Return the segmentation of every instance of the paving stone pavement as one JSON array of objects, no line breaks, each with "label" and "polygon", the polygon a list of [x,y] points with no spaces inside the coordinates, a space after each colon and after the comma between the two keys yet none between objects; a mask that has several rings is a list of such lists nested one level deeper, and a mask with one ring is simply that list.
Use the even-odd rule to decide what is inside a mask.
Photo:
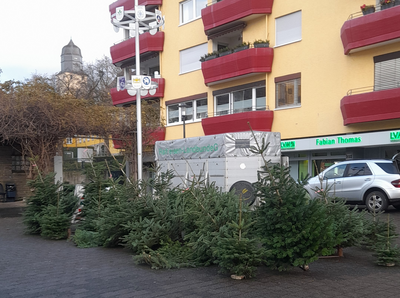
[{"label": "paving stone pavement", "polygon": [[[70,298],[99,297],[137,298],[166,297],[172,298],[179,297],[191,298],[210,297],[365,297],[399,297],[400,266],[390,267],[375,266],[371,252],[356,248],[345,248],[343,258],[320,259],[310,265],[310,269],[307,273],[295,267],[287,272],[279,272],[260,267],[256,278],[245,280],[233,280],[229,276],[218,274],[218,267],[176,269],[172,270],[153,270],[146,266],[134,264],[130,252],[124,249],[97,248],[79,249],[72,242],[47,240],[39,236],[25,235],[20,213],[24,206],[17,205],[7,208],[0,203],[0,298],[37,298],[66,297]],[[400,229],[400,211],[390,209],[389,214]]]}]

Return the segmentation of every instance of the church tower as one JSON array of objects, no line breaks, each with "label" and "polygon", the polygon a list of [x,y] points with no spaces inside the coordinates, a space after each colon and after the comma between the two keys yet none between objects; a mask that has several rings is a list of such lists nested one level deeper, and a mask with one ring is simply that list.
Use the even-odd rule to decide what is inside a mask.
[{"label": "church tower", "polygon": [[61,73],[69,72],[70,73],[78,73],[82,71],[83,66],[82,61],[82,57],[80,48],[75,45],[71,39],[69,43],[65,46],[63,47],[61,57]]}]

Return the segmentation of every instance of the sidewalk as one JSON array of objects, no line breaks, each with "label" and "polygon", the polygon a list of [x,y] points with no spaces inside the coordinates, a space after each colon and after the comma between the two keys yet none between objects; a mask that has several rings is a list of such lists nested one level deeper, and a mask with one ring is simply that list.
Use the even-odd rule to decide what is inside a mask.
[{"label": "sidewalk", "polygon": [[[57,298],[61,297],[76,298],[93,297],[142,298],[163,297],[172,298],[183,297],[188,298],[271,297],[316,297],[364,297],[368,298],[385,297],[399,297],[398,286],[400,278],[400,266],[392,267],[382,267],[375,265],[371,252],[355,248],[344,248],[344,258],[321,259],[311,264],[308,273],[294,267],[286,272],[277,272],[261,266],[255,279],[233,280],[228,275],[219,274],[216,266],[201,268],[188,268],[169,270],[152,270],[146,265],[134,265],[130,252],[122,248],[111,249],[102,247],[83,249],[77,248],[72,242],[47,240],[37,236],[25,235],[21,217],[0,217],[0,298],[7,298]],[[400,212],[395,210],[388,211],[398,226],[400,222]],[[6,206],[11,208],[24,208],[18,204]],[[5,205],[0,205],[2,211],[6,211]]]},{"label": "sidewalk", "polygon": [[21,216],[21,215],[23,211],[26,206],[26,202],[21,200],[22,201],[8,202],[0,202],[0,218],[8,217],[12,217]]}]

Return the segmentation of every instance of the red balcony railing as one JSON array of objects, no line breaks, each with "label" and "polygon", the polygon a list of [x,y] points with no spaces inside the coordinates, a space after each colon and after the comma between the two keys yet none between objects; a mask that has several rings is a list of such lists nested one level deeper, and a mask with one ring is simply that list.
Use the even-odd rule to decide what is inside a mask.
[{"label": "red balcony railing", "polygon": [[400,39],[400,5],[387,9],[386,9],[353,19],[347,20],[343,25],[341,29],[341,37],[345,55],[356,49],[360,50],[365,47],[368,47],[382,43],[393,42]]},{"label": "red balcony railing", "polygon": [[209,6],[208,6],[201,11],[202,18],[204,26],[204,29],[207,35],[209,31],[217,27],[236,21],[244,19],[249,18],[258,14],[269,14],[272,12],[273,0],[224,0]]},{"label": "red balcony railing", "polygon": [[263,131],[270,132],[272,127],[273,117],[273,111],[268,110],[266,111],[252,111],[232,114],[207,118],[202,118],[202,124],[203,130],[205,135],[209,135],[234,132],[250,131],[249,123],[253,131]]},{"label": "red balcony railing", "polygon": [[218,83],[222,81],[240,78],[242,76],[246,75],[271,72],[274,52],[272,48],[249,48],[249,49],[234,53],[225,56],[202,62],[201,66],[205,83],[207,85]]},{"label": "red balcony railing", "polygon": [[[130,104],[135,104],[136,102],[136,95],[134,96],[129,95],[126,90],[121,91],[117,91],[117,87],[110,90],[110,92],[112,100],[114,106],[122,106]],[[151,80],[158,83],[158,88],[156,89],[156,93],[152,96],[149,92],[146,96],[141,96],[141,99],[148,99],[164,97],[165,78],[160,78],[158,79],[153,79]]]},{"label": "red balcony railing", "polygon": [[[134,59],[135,55],[135,38],[130,38],[120,43],[116,44],[110,48],[110,52],[112,59],[112,63],[117,66],[121,67],[122,64]],[[152,35],[148,32],[140,35],[139,39],[140,49],[140,54],[148,53],[153,52],[159,52],[163,51],[164,39],[164,32],[158,32],[154,35]]]},{"label": "red balcony railing", "polygon": [[[117,7],[124,6],[124,10],[134,10],[135,4],[135,0],[118,0],[109,5],[109,8],[110,14],[114,14]],[[144,6],[153,5],[162,5],[162,0],[139,0],[138,3],[140,5],[146,5]]]},{"label": "red balcony railing", "polygon": [[341,101],[341,106],[340,104],[343,120],[345,125],[375,121],[387,120],[400,118],[400,88],[395,88],[386,90],[376,91],[359,94],[345,96]]}]

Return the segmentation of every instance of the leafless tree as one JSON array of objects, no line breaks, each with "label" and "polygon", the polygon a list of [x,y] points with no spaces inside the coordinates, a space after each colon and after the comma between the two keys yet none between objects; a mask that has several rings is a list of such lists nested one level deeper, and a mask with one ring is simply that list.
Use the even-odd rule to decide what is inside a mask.
[{"label": "leafless tree", "polygon": [[[0,136],[3,142],[15,143],[21,146],[21,154],[30,158],[32,162],[40,171],[47,173],[52,171],[52,161],[57,152],[61,151],[62,142],[65,138],[80,135],[95,135],[103,137],[118,136],[122,141],[125,137],[125,147],[129,151],[134,144],[131,133],[136,130],[136,111],[135,106],[124,109],[118,108],[108,105],[94,104],[89,100],[76,98],[70,94],[60,94],[52,85],[52,79],[36,75],[24,83],[11,81],[0,84]],[[159,110],[150,104],[144,104],[142,124],[144,128],[144,142],[149,142],[150,132],[160,125]]]},{"label": "leafless tree", "polygon": [[56,82],[57,89],[61,93],[68,94],[76,98],[91,100],[94,104],[108,105],[112,105],[109,89],[116,87],[116,79],[121,70],[121,69],[113,65],[111,60],[109,57],[103,56],[103,58],[92,63],[88,63],[84,65],[82,70],[78,72],[65,72],[56,74],[53,78],[53,82]]}]

